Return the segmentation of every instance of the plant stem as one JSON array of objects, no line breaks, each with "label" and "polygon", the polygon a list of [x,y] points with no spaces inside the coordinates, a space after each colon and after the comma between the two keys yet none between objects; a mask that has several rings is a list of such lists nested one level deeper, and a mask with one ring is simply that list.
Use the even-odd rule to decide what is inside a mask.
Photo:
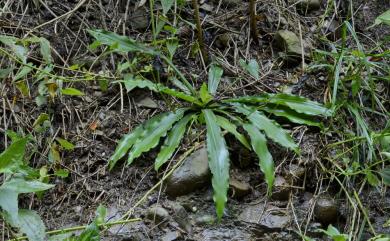
[{"label": "plant stem", "polygon": [[250,22],[250,33],[251,37],[256,44],[258,44],[259,41],[258,40],[257,22],[256,17],[256,0],[250,0],[249,6]]},{"label": "plant stem", "polygon": [[[79,226],[61,229],[49,231],[45,233],[48,235],[53,235],[71,232],[80,230],[84,230],[89,225],[82,225],[84,226]],[[143,219],[137,218],[133,219],[130,219],[114,221],[100,224],[98,224],[98,227],[112,226],[114,225],[125,224],[127,223],[140,221]],[[27,236],[22,236],[24,237],[20,237],[13,239],[9,240],[11,241],[22,240],[26,240],[27,238]]]},{"label": "plant stem", "polygon": [[155,22],[154,17],[154,0],[149,0],[150,15],[151,19],[152,32],[153,40],[153,44],[151,45],[155,46],[156,38]]},{"label": "plant stem", "polygon": [[194,15],[196,23],[197,33],[197,37],[198,41],[202,56],[206,64],[207,62],[208,64],[208,56],[207,51],[204,44],[203,31],[201,24],[199,12],[199,9],[198,0],[192,0],[192,3],[194,11]]}]

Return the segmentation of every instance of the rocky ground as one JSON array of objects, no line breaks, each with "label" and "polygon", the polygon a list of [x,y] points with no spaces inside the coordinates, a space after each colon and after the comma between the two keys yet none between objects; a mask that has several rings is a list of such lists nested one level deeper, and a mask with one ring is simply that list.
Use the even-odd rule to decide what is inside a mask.
[{"label": "rocky ground", "polygon": [[[154,152],[139,158],[131,167],[120,166],[109,172],[107,160],[114,150],[118,139],[132,127],[166,108],[165,100],[158,95],[139,90],[131,92],[123,98],[117,85],[110,85],[107,91],[102,91],[97,82],[74,84],[87,94],[82,97],[57,99],[52,105],[37,107],[33,98],[17,98],[17,90],[0,81],[1,112],[9,124],[0,128],[0,150],[5,146],[4,129],[30,129],[40,112],[45,111],[53,115],[52,128],[46,133],[32,133],[39,141],[39,153],[30,162],[37,167],[47,164],[47,137],[56,135],[65,136],[76,145],[75,150],[61,153],[60,166],[70,171],[69,178],[53,178],[54,188],[48,191],[42,199],[24,196],[20,204],[38,211],[49,230],[78,226],[90,223],[99,204],[103,204],[108,208],[107,221],[119,220],[128,210],[133,210],[132,216],[141,220],[131,223],[113,226],[102,232],[102,240],[211,240],[302,240],[301,234],[324,241],[326,237],[317,230],[331,224],[347,232],[356,213],[334,179],[319,167],[328,164],[323,150],[326,133],[321,133],[318,129],[301,126],[288,126],[301,148],[299,156],[271,144],[271,149],[277,168],[277,176],[272,197],[267,198],[265,182],[257,164],[257,158],[233,141],[229,141],[232,162],[228,205],[221,224],[216,221],[207,157],[202,130],[196,130],[198,139],[187,138],[176,157],[166,170],[179,160],[181,155],[196,143],[197,151],[184,157],[184,163],[161,185],[149,192],[166,172],[156,173],[153,168]],[[225,73],[222,82],[225,94],[236,95],[280,91],[301,95],[320,102],[324,102],[328,90],[326,73],[309,71],[301,66],[311,64],[313,50],[328,48],[321,39],[336,41],[340,38],[340,25],[346,15],[350,1],[336,1],[338,12],[328,15],[327,1],[309,0],[297,4],[290,0],[257,1],[258,26],[260,41],[258,45],[250,41],[246,1],[228,0],[202,0],[200,8],[209,53],[222,60]],[[96,61],[97,56],[86,47],[93,41],[85,29],[102,28],[128,35],[140,41],[151,40],[150,17],[148,6],[142,1],[116,1],[110,0],[88,1],[67,17],[57,21],[49,21],[76,8],[78,1],[46,1],[38,6],[30,1],[11,1],[0,7],[8,10],[0,15],[1,33],[22,36],[29,32],[47,38],[52,45],[55,64],[61,66],[82,65],[91,72],[108,73],[116,68],[115,56],[106,61]],[[384,9],[390,9],[390,1],[383,0],[365,1],[353,1],[355,30],[365,36],[364,44],[371,45],[367,38],[378,42],[390,33],[389,27],[381,26],[367,31],[366,29]],[[198,55],[190,53],[195,41],[194,31],[178,20],[178,33],[180,45],[175,63],[185,74],[196,73],[199,80],[206,76]],[[390,233],[390,228],[384,225],[388,219],[390,193],[382,190],[364,187],[361,198],[378,233]],[[238,58],[256,59],[260,66],[261,79],[257,82],[247,78],[239,69]],[[181,19],[193,22],[192,8],[188,5],[179,11]],[[367,240],[374,235],[364,228],[357,240]],[[10,232],[4,231],[6,239]],[[361,221],[363,217],[359,216],[355,219]]]}]

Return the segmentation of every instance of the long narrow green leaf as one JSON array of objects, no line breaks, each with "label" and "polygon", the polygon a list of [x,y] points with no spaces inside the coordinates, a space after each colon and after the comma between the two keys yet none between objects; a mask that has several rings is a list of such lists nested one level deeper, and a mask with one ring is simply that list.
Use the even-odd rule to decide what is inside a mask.
[{"label": "long narrow green leaf", "polygon": [[222,128],[230,133],[236,137],[236,139],[240,141],[246,148],[250,150],[251,148],[245,136],[238,132],[237,130],[237,126],[224,117],[220,116],[221,115],[216,115],[217,120],[217,124]]},{"label": "long narrow green leaf", "polygon": [[129,153],[128,161],[127,164],[129,165],[133,162],[135,158],[139,157],[142,153],[148,151],[153,148],[158,144],[161,137],[165,136],[168,130],[171,129],[173,124],[183,117],[184,113],[186,109],[180,109],[175,112],[171,112],[162,114],[147,123],[142,134],[137,141],[133,146]]},{"label": "long narrow green leaf", "polygon": [[114,167],[118,160],[120,160],[128,151],[134,144],[138,139],[143,132],[143,127],[144,126],[140,125],[134,129],[132,132],[123,136],[116,148],[114,154],[110,157],[109,162],[110,170]]},{"label": "long narrow green leaf", "polygon": [[209,160],[209,165],[212,175],[212,184],[214,192],[213,198],[216,205],[216,212],[219,220],[222,218],[226,201],[227,203],[227,192],[229,184],[229,155],[227,147],[219,126],[217,124],[217,119],[215,115],[212,110],[206,109],[201,111],[204,115],[207,129],[207,148]]},{"label": "long narrow green leaf", "polygon": [[261,170],[265,176],[265,180],[268,186],[267,191],[269,195],[272,193],[272,189],[275,177],[275,171],[274,162],[272,156],[268,150],[267,145],[267,141],[265,137],[255,125],[251,124],[244,124],[243,126],[249,135],[251,140],[252,147],[259,159],[259,165]]},{"label": "long narrow green leaf", "polygon": [[213,63],[210,67],[208,75],[208,90],[211,95],[215,95],[216,92],[218,87],[223,73],[223,69],[214,64]]},{"label": "long narrow green leaf", "polygon": [[148,47],[140,43],[139,43],[132,39],[126,36],[122,36],[112,32],[106,31],[101,29],[97,29],[95,30],[88,30],[89,33],[98,41],[103,44],[111,46],[112,50],[122,52],[139,52],[152,55],[157,55],[160,53],[159,52],[150,47]]},{"label": "long narrow green leaf", "polygon": [[298,96],[285,94],[261,94],[263,95],[245,97],[230,99],[223,101],[226,102],[236,102],[253,104],[257,103],[261,103],[265,104],[269,103],[274,104],[286,106],[290,108],[299,113],[303,113],[309,115],[314,115],[331,116],[332,114],[331,110],[316,102],[309,100],[306,98]]},{"label": "long narrow green leaf", "polygon": [[134,75],[125,75],[125,79],[117,82],[123,82],[125,85],[126,89],[128,92],[134,89],[135,88],[146,88],[154,92],[164,93],[166,94],[183,100],[194,104],[201,105],[200,101],[197,98],[180,91],[173,89],[167,87],[161,84],[157,83],[157,84],[147,80],[135,77],[132,76]]},{"label": "long narrow green leaf", "polygon": [[247,116],[251,123],[259,129],[265,132],[267,136],[277,143],[285,147],[293,150],[297,153],[299,153],[299,149],[297,144],[293,140],[289,134],[276,122],[266,117],[263,113],[258,111],[254,109],[241,104],[236,104],[232,106],[234,106],[236,111],[243,114]]},{"label": "long narrow green leaf", "polygon": [[312,120],[312,117],[301,113],[296,112],[293,110],[289,108],[280,106],[266,106],[261,109],[276,116],[287,118],[289,120],[294,123],[304,125],[315,126],[321,128],[323,127],[322,123]]},{"label": "long narrow green leaf", "polygon": [[155,169],[156,171],[167,161],[171,158],[173,154],[179,145],[184,135],[188,122],[193,118],[194,114],[188,114],[182,119],[177,123],[175,124],[165,140],[164,144],[162,147],[160,152],[157,157],[155,161]]}]

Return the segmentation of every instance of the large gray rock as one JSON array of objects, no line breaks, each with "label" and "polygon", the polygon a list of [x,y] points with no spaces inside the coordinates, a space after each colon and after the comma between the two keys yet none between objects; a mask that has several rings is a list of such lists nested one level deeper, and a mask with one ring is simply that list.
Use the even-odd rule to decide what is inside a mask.
[{"label": "large gray rock", "polygon": [[281,210],[278,212],[278,208],[273,206],[265,206],[261,203],[249,206],[243,210],[243,212],[239,215],[238,219],[243,222],[257,224],[262,228],[266,230],[277,230],[284,229],[288,227],[290,222],[290,216],[286,213]]},{"label": "large gray rock", "polygon": [[210,182],[211,173],[209,169],[207,151],[204,147],[196,151],[185,160],[182,166],[175,170],[171,176],[167,179],[165,192],[169,195],[173,197],[184,195],[192,192],[197,189],[202,188]]},{"label": "large gray rock", "polygon": [[277,31],[274,38],[276,47],[281,50],[284,55],[283,57],[285,57],[288,62],[296,62],[300,60],[301,59],[303,50],[302,47],[300,40],[297,35],[293,32],[286,30],[281,30]]}]

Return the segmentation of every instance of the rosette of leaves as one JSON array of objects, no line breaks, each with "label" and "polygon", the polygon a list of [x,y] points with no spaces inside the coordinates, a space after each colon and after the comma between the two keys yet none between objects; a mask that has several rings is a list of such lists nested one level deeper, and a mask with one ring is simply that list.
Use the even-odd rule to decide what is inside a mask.
[{"label": "rosette of leaves", "polygon": [[[158,146],[161,138],[165,138],[155,162],[155,169],[157,170],[170,159],[178,147],[187,129],[191,127],[191,123],[196,120],[205,125],[207,131],[206,140],[210,169],[212,173],[212,184],[214,192],[213,196],[216,207],[216,212],[219,219],[222,217],[226,202],[229,183],[229,154],[222,130],[232,134],[244,147],[254,151],[258,155],[260,169],[264,173],[267,186],[270,194],[275,176],[274,162],[267,146],[268,139],[299,154],[298,146],[288,132],[275,121],[273,117],[285,118],[294,123],[313,126],[321,127],[320,123],[316,121],[316,117],[321,116],[325,117],[331,114],[329,110],[320,104],[299,96],[283,94],[266,94],[221,100],[216,97],[218,88],[223,72],[221,68],[214,64],[209,67],[208,82],[203,84],[198,90],[194,88],[163,53],[126,37],[102,30],[89,30],[90,34],[96,39],[94,45],[110,45],[110,51],[126,53],[131,52],[139,52],[144,54],[158,56],[168,64],[178,75],[181,81],[176,80],[173,84],[179,88],[170,87],[141,78],[135,78],[130,75],[126,76],[123,81],[128,91],[134,88],[146,88],[152,91],[165,94],[183,101],[183,107],[157,115],[138,126],[120,140],[113,155],[109,159],[110,168],[114,167],[118,161],[127,154],[127,166],[142,154]],[[238,127],[242,127],[245,133],[240,133]]]}]

